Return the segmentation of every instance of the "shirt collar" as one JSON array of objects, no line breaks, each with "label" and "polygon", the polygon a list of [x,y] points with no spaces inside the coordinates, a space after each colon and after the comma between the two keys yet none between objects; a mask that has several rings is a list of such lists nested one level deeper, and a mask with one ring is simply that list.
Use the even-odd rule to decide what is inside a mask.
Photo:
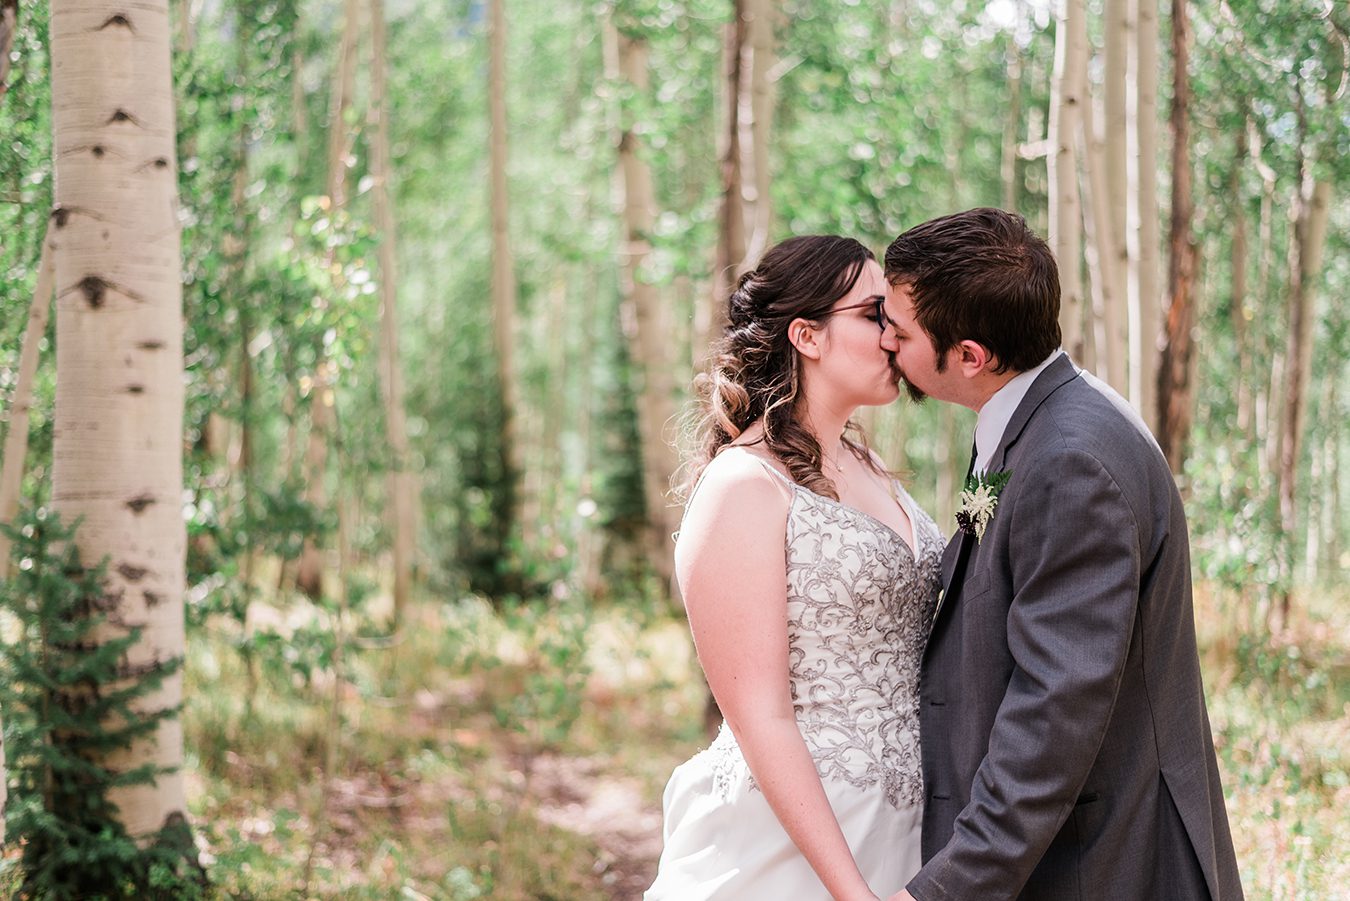
[{"label": "shirt collar", "polygon": [[995,392],[979,411],[975,432],[976,455],[975,472],[982,474],[991,460],[1014,413],[1038,376],[1063,353],[1062,349],[1057,349],[1038,365],[1032,369],[1020,372]]}]

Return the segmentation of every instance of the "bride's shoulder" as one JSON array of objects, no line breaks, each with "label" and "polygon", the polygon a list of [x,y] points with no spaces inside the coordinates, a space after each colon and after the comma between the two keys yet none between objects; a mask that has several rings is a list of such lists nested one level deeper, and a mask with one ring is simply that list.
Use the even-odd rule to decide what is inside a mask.
[{"label": "bride's shoulder", "polygon": [[782,513],[790,496],[791,481],[773,458],[755,446],[732,445],[724,448],[707,464],[688,503],[687,516],[711,515],[719,519],[726,517],[737,519]]}]

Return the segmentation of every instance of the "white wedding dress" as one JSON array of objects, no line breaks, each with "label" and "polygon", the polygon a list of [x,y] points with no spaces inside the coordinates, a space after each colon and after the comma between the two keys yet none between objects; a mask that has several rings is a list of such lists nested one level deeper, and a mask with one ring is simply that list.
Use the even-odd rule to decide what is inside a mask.
[{"label": "white wedding dress", "polygon": [[[896,482],[897,495],[913,525],[917,555],[896,532],[867,514],[805,489],[765,466],[794,489],[786,529],[787,593],[790,678],[796,718],[843,833],[865,879],[881,899],[900,890],[919,868],[923,789],[919,748],[918,689],[920,659],[937,602],[943,537],[934,523]],[[644,901],[751,901],[755,899],[829,899],[829,893],[783,829],[754,780],[731,731],[724,724],[711,746],[674,770],[664,794],[664,847],[655,881]]]}]

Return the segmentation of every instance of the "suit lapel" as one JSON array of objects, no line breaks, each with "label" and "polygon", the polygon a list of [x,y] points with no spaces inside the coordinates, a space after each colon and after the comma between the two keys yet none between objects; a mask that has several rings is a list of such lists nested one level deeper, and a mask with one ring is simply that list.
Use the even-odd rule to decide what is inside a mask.
[{"label": "suit lapel", "polygon": [[1012,416],[995,451],[991,456],[986,472],[999,472],[1004,468],[1008,451],[1021,435],[1035,412],[1051,394],[1078,375],[1078,370],[1067,353],[1061,353],[1034,381]]},{"label": "suit lapel", "polygon": [[959,529],[957,534],[949,541],[942,558],[942,589],[934,615],[934,627],[945,608],[955,602],[962,586],[964,574],[975,541],[974,537]]}]

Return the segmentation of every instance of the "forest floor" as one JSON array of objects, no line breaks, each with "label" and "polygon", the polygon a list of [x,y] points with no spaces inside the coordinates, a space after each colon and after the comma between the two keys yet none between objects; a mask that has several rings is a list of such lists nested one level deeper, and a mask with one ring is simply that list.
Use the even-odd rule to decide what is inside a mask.
[{"label": "forest floor", "polygon": [[257,643],[243,655],[236,631],[219,624],[198,634],[191,650],[187,731],[190,807],[214,878],[223,896],[261,898],[597,899],[639,899],[653,877],[661,846],[660,793],[671,769],[701,746],[702,696],[686,628],[680,621],[619,610],[595,613],[552,604],[501,611],[473,601],[424,609],[394,648],[358,641],[346,644],[340,692],[327,669],[302,665],[307,634],[269,612],[252,611],[250,622],[269,622],[284,640]]},{"label": "forest floor", "polygon": [[[707,742],[701,731],[703,693],[684,623],[650,611],[553,603],[497,609],[474,601],[423,604],[397,644],[368,639],[345,642],[337,682],[318,617],[253,611],[249,619],[275,638],[243,642],[239,630],[218,624],[197,630],[191,642],[186,715],[190,809],[221,897],[601,901],[637,900],[652,878],[661,843],[660,793],[671,769]],[[1280,639],[1254,638],[1244,609],[1202,591],[1196,601],[1207,691],[1245,887],[1250,898],[1330,898],[1350,882],[1350,722],[1350,624],[1332,617],[1346,597],[1301,616]]]}]

